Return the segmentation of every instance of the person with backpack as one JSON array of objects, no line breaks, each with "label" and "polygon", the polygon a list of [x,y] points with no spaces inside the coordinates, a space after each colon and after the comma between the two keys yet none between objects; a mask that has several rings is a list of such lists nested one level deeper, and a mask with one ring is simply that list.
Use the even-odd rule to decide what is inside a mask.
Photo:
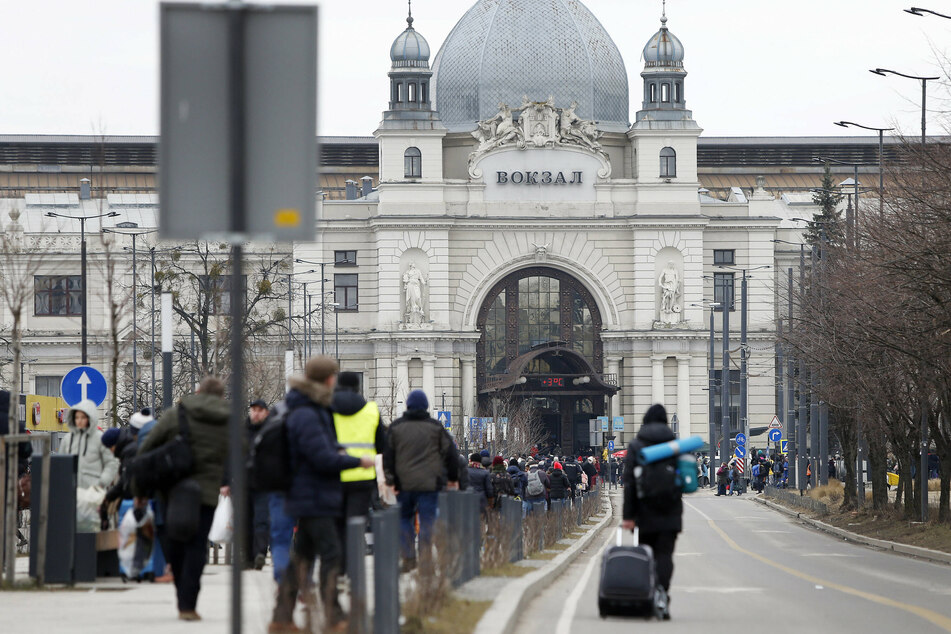
[{"label": "person with backpack", "polygon": [[570,482],[564,472],[563,465],[556,461],[553,466],[550,476],[550,501],[566,499],[570,497],[571,486]]},{"label": "person with backpack", "polygon": [[669,592],[673,571],[673,555],[677,538],[682,529],[682,483],[676,471],[677,456],[645,465],[640,464],[639,455],[642,448],[675,440],[676,436],[668,425],[667,412],[661,404],[655,404],[648,409],[643,419],[643,425],[629,445],[624,467],[625,480],[622,529],[633,531],[635,527],[639,527],[640,543],[651,546],[655,559],[658,583],[668,595],[664,608],[663,619],[670,620]]},{"label": "person with backpack", "polygon": [[467,468],[468,474],[468,482],[471,490],[479,494],[480,508],[482,515],[485,516],[490,503],[496,494],[493,485],[493,477],[490,477],[490,473],[482,466],[481,459],[481,455],[477,453],[471,454],[469,463]]},{"label": "person with backpack", "polygon": [[781,456],[777,456],[774,460],[772,464],[772,470],[774,486],[778,488],[782,485],[783,464],[783,460]]},{"label": "person with backpack", "polygon": [[340,473],[346,469],[374,467],[373,455],[350,456],[338,442],[331,409],[332,391],[336,381],[338,366],[334,360],[325,356],[318,356],[306,362],[304,376],[292,376],[288,382],[290,389],[285,399],[288,410],[285,427],[292,477],[286,496],[286,512],[297,520],[297,532],[288,568],[282,576],[269,632],[300,632],[292,620],[300,588],[299,584],[319,556],[320,560],[319,583],[326,628],[322,631],[345,631],[348,623],[338,600],[338,576],[343,553],[336,521],[343,515],[344,496]]},{"label": "person with backpack", "polygon": [[522,469],[517,458],[513,457],[509,462],[507,472],[512,482],[514,490],[514,497],[522,498],[524,493],[527,478],[526,474]]},{"label": "person with backpack", "polygon": [[729,483],[729,465],[725,462],[721,463],[716,472],[717,484],[717,491],[716,496],[725,496],[727,493],[727,487]]},{"label": "person with backpack", "polygon": [[548,475],[540,469],[538,463],[532,462],[529,465],[529,470],[526,476],[526,483],[522,502],[523,518],[535,509],[535,505],[546,502],[546,495],[551,485],[551,481]]},{"label": "person with backpack", "polygon": [[575,497],[576,491],[581,484],[581,477],[582,471],[578,464],[576,464],[573,456],[568,456],[562,465],[562,469],[570,485],[569,490],[569,497],[573,499]]},{"label": "person with backpack", "polygon": [[594,490],[597,486],[598,471],[595,466],[593,457],[588,457],[583,463],[581,467],[583,474],[587,476],[585,486],[586,491]]},{"label": "person with backpack", "polygon": [[517,494],[514,482],[507,469],[504,459],[500,456],[496,456],[493,460],[490,468],[489,475],[493,486],[494,494],[494,500],[493,504],[494,508],[501,508],[501,499],[503,496],[516,497]]}]

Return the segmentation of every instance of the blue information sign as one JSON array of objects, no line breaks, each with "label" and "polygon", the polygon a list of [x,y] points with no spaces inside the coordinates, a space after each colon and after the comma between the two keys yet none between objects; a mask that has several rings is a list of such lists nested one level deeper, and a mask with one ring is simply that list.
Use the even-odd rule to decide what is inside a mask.
[{"label": "blue information sign", "polygon": [[742,433],[738,433],[735,438],[735,441],[737,445],[746,445],[747,441],[747,437]]},{"label": "blue information sign", "polygon": [[61,397],[71,408],[83,400],[92,400],[98,408],[105,401],[107,393],[107,383],[103,375],[97,370],[88,366],[78,366],[69,371],[61,381]]},{"label": "blue information sign", "polygon": [[443,426],[447,429],[452,429],[452,419],[450,411],[437,411],[437,418]]},{"label": "blue information sign", "polygon": [[605,433],[609,431],[609,420],[607,416],[600,416],[596,418],[600,424],[600,430]]},{"label": "blue information sign", "polygon": [[613,419],[613,431],[617,431],[624,432],[624,416],[615,416]]},{"label": "blue information sign", "polygon": [[788,440],[781,440],[780,443],[780,451],[783,455],[788,454]]},{"label": "blue information sign", "polygon": [[782,430],[778,429],[770,429],[768,433],[768,438],[770,442],[780,442],[782,439]]},{"label": "blue information sign", "polygon": [[738,458],[746,458],[747,450],[745,446],[740,445],[735,448],[735,456]]},{"label": "blue information sign", "polygon": [[608,450],[609,452],[613,452],[615,449],[615,444],[613,440],[610,440],[608,444]]}]

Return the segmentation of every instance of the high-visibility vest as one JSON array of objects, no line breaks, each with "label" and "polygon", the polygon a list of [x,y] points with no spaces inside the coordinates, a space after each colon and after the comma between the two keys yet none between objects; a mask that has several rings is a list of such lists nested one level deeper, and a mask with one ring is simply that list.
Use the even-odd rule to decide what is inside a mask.
[{"label": "high-visibility vest", "polygon": [[[370,401],[360,410],[352,415],[343,415],[335,412],[333,415],[338,443],[344,447],[348,455],[358,458],[365,455],[376,456],[376,433],[380,417],[379,408],[375,402]],[[375,480],[377,475],[374,467],[364,468],[358,467],[341,471],[341,482],[357,482]]]}]

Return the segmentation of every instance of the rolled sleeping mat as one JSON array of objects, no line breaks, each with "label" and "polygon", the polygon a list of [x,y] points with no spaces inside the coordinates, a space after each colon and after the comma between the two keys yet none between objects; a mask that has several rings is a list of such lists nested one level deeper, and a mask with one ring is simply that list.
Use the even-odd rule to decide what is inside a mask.
[{"label": "rolled sleeping mat", "polygon": [[699,450],[703,445],[703,439],[699,436],[693,436],[688,438],[671,441],[646,447],[641,450],[639,456],[642,464],[648,464],[676,456],[681,454]]}]

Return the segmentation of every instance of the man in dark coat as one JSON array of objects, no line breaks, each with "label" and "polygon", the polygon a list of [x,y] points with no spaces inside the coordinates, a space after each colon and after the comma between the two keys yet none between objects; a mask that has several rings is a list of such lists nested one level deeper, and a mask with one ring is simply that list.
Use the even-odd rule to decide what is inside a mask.
[{"label": "man in dark coat", "polygon": [[437,511],[438,493],[444,488],[457,489],[460,469],[457,450],[453,440],[441,423],[430,416],[428,399],[422,390],[412,390],[406,398],[406,412],[391,424],[387,447],[383,457],[384,472],[387,485],[393,487],[400,505],[402,570],[408,572],[416,567],[415,516],[419,514],[419,554],[428,565],[431,554],[432,535]]},{"label": "man in dark coat", "polygon": [[569,498],[571,485],[567,477],[564,472],[562,463],[556,461],[550,474],[550,500],[557,500]]},{"label": "man in dark coat", "polygon": [[[673,569],[673,555],[677,536],[682,530],[683,503],[679,493],[670,499],[660,500],[639,497],[635,468],[638,464],[638,455],[644,447],[669,442],[677,438],[668,425],[667,413],[663,405],[655,404],[649,408],[643,419],[643,424],[636,436],[630,443],[625,461],[623,478],[624,482],[623,529],[634,531],[635,526],[639,528],[641,543],[651,546],[656,560],[658,580],[665,592],[669,592]],[[669,610],[665,610],[664,618],[669,620]]]},{"label": "man in dark coat", "polygon": [[338,443],[330,406],[337,373],[337,363],[329,357],[318,356],[307,362],[304,376],[291,377],[285,401],[290,411],[286,421],[286,431],[293,473],[291,486],[287,493],[285,507],[287,514],[297,519],[298,529],[288,570],[282,575],[269,632],[299,631],[293,623],[293,612],[299,589],[299,583],[319,555],[320,561],[319,581],[327,627],[322,631],[346,631],[347,621],[338,601],[337,583],[342,550],[336,521],[343,515],[343,488],[340,476],[341,471],[355,467],[370,468],[376,463],[372,456],[350,457]]},{"label": "man in dark coat", "polygon": [[495,491],[490,476],[490,472],[483,467],[481,463],[481,455],[477,453],[473,453],[470,457],[470,461],[467,469],[468,475],[468,485],[471,490],[479,494],[480,504],[480,509],[484,515],[488,507],[488,504],[495,494]]}]

